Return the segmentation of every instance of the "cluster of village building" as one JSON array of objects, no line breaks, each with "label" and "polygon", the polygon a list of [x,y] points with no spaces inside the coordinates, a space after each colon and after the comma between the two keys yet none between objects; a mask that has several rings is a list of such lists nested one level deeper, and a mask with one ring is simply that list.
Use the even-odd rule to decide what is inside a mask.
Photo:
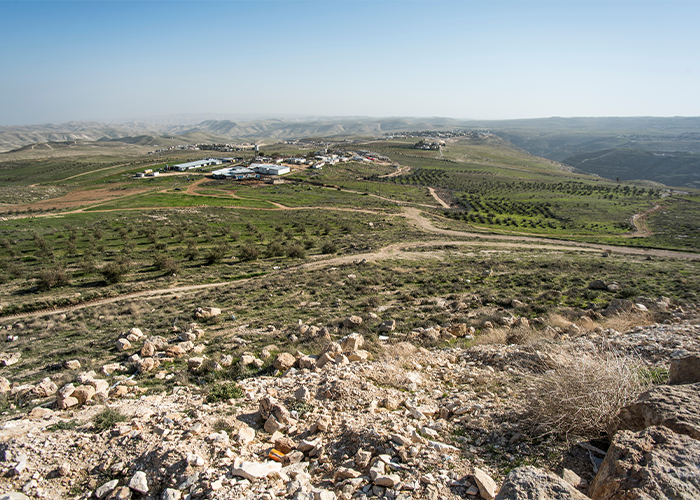
[{"label": "cluster of village building", "polygon": [[[290,165],[308,165],[308,168],[319,170],[326,166],[350,161],[357,162],[370,162],[389,159],[366,151],[355,152],[349,151],[330,151],[323,149],[305,157],[274,158],[261,156],[256,156],[250,164],[240,163],[236,165],[215,170],[210,173],[216,179],[234,179],[238,180],[268,176],[273,177],[283,175],[291,171]],[[235,157],[212,157],[199,160],[165,166],[167,170],[183,172],[229,163],[243,162],[243,158]],[[137,173],[135,177],[157,176],[160,172],[151,170]]]}]

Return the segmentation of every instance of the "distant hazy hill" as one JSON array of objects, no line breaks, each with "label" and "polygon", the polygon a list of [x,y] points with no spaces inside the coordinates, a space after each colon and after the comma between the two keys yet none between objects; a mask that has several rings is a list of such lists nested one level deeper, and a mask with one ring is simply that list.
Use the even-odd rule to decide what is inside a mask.
[{"label": "distant hazy hill", "polygon": [[[615,178],[632,179],[642,178],[673,185],[696,185],[697,157],[689,153],[700,154],[700,117],[554,118],[491,121],[461,120],[446,118],[388,118],[346,117],[291,119],[264,119],[243,121],[203,119],[199,116],[184,115],[115,124],[88,122],[9,127],[0,127],[0,151],[7,151],[38,143],[74,141],[109,141],[156,148],[186,143],[278,141],[311,137],[375,137],[398,132],[429,130],[487,129],[530,154],[569,164],[584,171]],[[661,152],[673,155],[655,156]]]},{"label": "distant hazy hill", "polygon": [[[297,139],[307,137],[380,136],[386,133],[417,130],[452,130],[456,128],[469,128],[471,123],[447,118],[392,118],[382,119],[358,117],[354,118],[326,118],[301,121],[275,119],[248,121],[206,120],[193,124],[188,120],[182,124],[175,124],[170,121],[158,122],[154,121],[132,122],[114,125],[108,125],[95,122],[74,122],[58,125],[51,124],[41,125],[0,127],[0,151],[9,151],[29,144],[78,140],[98,141],[110,139],[140,145],[160,144],[171,145],[172,140],[179,144],[184,141],[201,142],[244,140],[248,141]],[[165,138],[158,141],[158,137]]]},{"label": "distant hazy hill", "polygon": [[555,118],[485,122],[490,125],[494,132],[532,154],[560,161],[576,154],[615,148],[635,148],[653,151],[683,151],[700,153],[700,117],[673,117],[669,118],[647,117],[633,117],[631,118]]},{"label": "distant hazy hill", "polygon": [[670,186],[682,186],[700,188],[700,154],[681,152],[655,152],[638,149],[608,149],[599,151],[578,154],[565,159],[565,163],[585,172],[597,174],[603,177],[613,179],[618,177],[622,180],[635,180],[640,179],[657,181]]},{"label": "distant hazy hill", "polygon": [[[58,125],[52,124],[21,126],[0,126],[0,151],[7,151],[17,149],[27,145],[38,143],[61,142],[81,140],[96,141],[100,139],[121,138],[135,135],[133,130],[96,122],[71,122]],[[140,133],[144,133],[143,129]]]}]

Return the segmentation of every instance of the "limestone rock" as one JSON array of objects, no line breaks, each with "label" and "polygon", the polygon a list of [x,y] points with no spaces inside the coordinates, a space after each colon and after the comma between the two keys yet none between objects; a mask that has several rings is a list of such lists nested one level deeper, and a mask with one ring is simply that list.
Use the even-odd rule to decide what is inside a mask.
[{"label": "limestone rock", "polygon": [[127,350],[131,348],[131,344],[128,340],[124,338],[121,338],[116,341],[116,345],[117,351],[122,352]]},{"label": "limestone rock", "polygon": [[221,315],[222,312],[220,308],[210,307],[198,307],[195,312],[194,316],[199,319],[209,319]]},{"label": "limestone rock", "polygon": [[39,397],[47,397],[52,395],[57,392],[58,388],[54,382],[52,382],[50,378],[46,377],[33,389],[34,394],[35,394]]},{"label": "limestone rock", "polygon": [[316,366],[317,358],[314,356],[304,356],[300,358],[299,357],[298,364],[300,369],[307,369],[311,370],[312,369]]},{"label": "limestone rock", "polygon": [[620,411],[617,429],[639,431],[652,426],[661,426],[666,427],[679,434],[685,434],[695,439],[700,439],[700,383],[672,386],[658,386],[640,395],[636,401],[626,406]]},{"label": "limestone rock", "polygon": [[95,492],[95,496],[99,499],[103,498],[110,493],[116,488],[118,484],[118,480],[114,479],[105,483],[98,488]]},{"label": "limestone rock", "polygon": [[275,462],[267,462],[263,463],[249,462],[245,461],[232,468],[231,473],[232,476],[242,477],[251,481],[265,478],[273,474],[281,472],[282,464]]},{"label": "limestone rock", "polygon": [[137,369],[139,373],[146,373],[154,369],[159,364],[152,358],[148,357],[141,360],[137,363]]},{"label": "limestone rock", "polygon": [[364,350],[358,350],[348,353],[347,356],[348,360],[354,362],[362,361],[366,361],[369,357],[369,352]]},{"label": "limestone rock", "polygon": [[331,359],[335,359],[335,357],[343,352],[343,350],[338,342],[331,342],[326,345],[321,353],[321,356],[327,354]]},{"label": "limestone rock", "polygon": [[357,351],[364,344],[364,340],[363,336],[358,333],[353,333],[346,336],[339,341],[340,346],[343,353],[347,353]]},{"label": "limestone rock", "polygon": [[21,352],[16,352],[11,354],[7,353],[0,353],[0,365],[5,366],[9,366],[13,365],[17,363],[21,357]]},{"label": "limestone rock", "polygon": [[162,500],[180,500],[181,496],[182,495],[180,491],[175,489],[170,488],[166,488],[168,489],[165,489],[162,496]]},{"label": "limestone rock", "polygon": [[155,354],[156,350],[155,346],[150,342],[146,341],[143,346],[140,353],[141,357],[146,358],[151,357]]},{"label": "limestone rock", "polygon": [[237,441],[243,444],[247,444],[255,439],[255,431],[251,427],[245,426],[239,430],[236,437]]},{"label": "limestone rock", "polygon": [[293,367],[296,361],[293,355],[285,353],[278,354],[273,363],[274,368],[281,371],[286,371]]},{"label": "limestone rock", "polygon": [[163,491],[162,500],[180,500],[181,496],[181,492],[178,490],[170,488],[166,488],[164,492]]},{"label": "limestone rock", "polygon": [[105,499],[108,500],[127,500],[131,499],[132,494],[130,489],[125,486],[121,486],[123,487],[118,487],[111,492]]},{"label": "limestone rock", "polygon": [[10,392],[11,390],[11,386],[8,379],[4,377],[0,377],[0,394],[6,394]]},{"label": "limestone rock", "polygon": [[507,476],[495,500],[587,500],[588,498],[567,482],[553,474],[531,466],[515,468]]},{"label": "limestone rock", "polygon": [[650,427],[641,432],[622,431],[616,434],[598,473],[591,484],[588,495],[594,500],[646,500],[652,498],[656,500],[687,500],[700,498],[700,442],[685,435],[675,433],[665,427]]},{"label": "limestone rock", "polygon": [[393,332],[395,329],[396,325],[396,321],[392,319],[384,321],[380,324],[379,328],[380,332]]},{"label": "limestone rock", "polygon": [[186,352],[180,345],[175,345],[167,348],[166,353],[167,356],[170,357],[178,358],[183,356],[187,353]]},{"label": "limestone rock", "polygon": [[71,370],[77,370],[81,368],[81,363],[77,360],[69,360],[64,363],[65,368]]},{"label": "limestone rock", "polygon": [[700,382],[700,355],[690,355],[677,359],[672,359],[670,364],[669,383],[672,384],[687,384]]},{"label": "limestone rock", "polygon": [[475,467],[474,470],[473,476],[477,486],[478,486],[481,497],[487,500],[494,500],[498,491],[498,487],[494,480],[484,471],[482,469]]},{"label": "limestone rock", "polygon": [[361,317],[354,315],[351,316],[344,320],[343,324],[346,328],[350,328],[359,326],[363,321]]},{"label": "limestone rock", "polygon": [[84,404],[88,401],[94,396],[96,391],[94,387],[90,385],[82,385],[77,387],[76,387],[71,396],[77,399],[80,404]]},{"label": "limestone rock", "polygon": [[319,357],[316,361],[316,365],[314,366],[318,369],[321,369],[329,363],[332,363],[335,359],[328,354],[330,353],[325,353]]}]

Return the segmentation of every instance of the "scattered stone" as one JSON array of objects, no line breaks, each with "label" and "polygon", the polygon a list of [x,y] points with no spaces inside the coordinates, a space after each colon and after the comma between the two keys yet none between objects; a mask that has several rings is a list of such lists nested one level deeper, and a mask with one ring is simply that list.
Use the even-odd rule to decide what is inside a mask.
[{"label": "scattered stone", "polygon": [[652,426],[661,426],[666,427],[677,433],[687,435],[695,439],[700,439],[700,382],[695,384],[658,386],[640,395],[636,401],[622,408],[619,414],[617,429],[640,431]]},{"label": "scattered stone", "polygon": [[676,359],[672,359],[670,363],[669,384],[690,384],[700,382],[700,355],[689,355]]},{"label": "scattered stone", "polygon": [[498,491],[498,487],[494,480],[484,471],[482,469],[475,467],[474,470],[473,476],[477,486],[478,486],[481,497],[487,500],[494,500]]},{"label": "scattered stone", "polygon": [[95,496],[99,499],[103,498],[110,493],[116,488],[118,484],[118,480],[114,479],[107,482],[100,486],[95,492]]},{"label": "scattered stone", "polygon": [[293,355],[286,353],[279,353],[273,362],[273,367],[278,370],[282,371],[286,371],[293,367],[296,361]]},{"label": "scattered stone", "polygon": [[277,474],[281,471],[282,467],[280,463],[272,461],[263,463],[249,462],[245,461],[233,467],[231,471],[232,476],[242,477],[251,481],[265,478],[273,474]]},{"label": "scattered stone", "polygon": [[182,493],[178,490],[177,490],[170,488],[166,488],[168,489],[165,489],[162,496],[162,500],[180,500]]},{"label": "scattered stone", "polygon": [[5,366],[10,366],[16,364],[20,360],[21,356],[21,352],[16,352],[11,354],[7,353],[0,353],[0,365]]},{"label": "scattered stone", "polygon": [[347,328],[351,328],[356,327],[362,324],[363,321],[361,317],[354,315],[351,316],[344,320],[343,325]]},{"label": "scattered stone", "polygon": [[531,466],[515,468],[507,476],[495,500],[522,500],[527,499],[550,500],[587,500],[588,498],[563,479],[553,474]]},{"label": "scattered stone", "polygon": [[193,315],[198,319],[208,319],[219,316],[222,312],[220,308],[210,307],[198,307]]},{"label": "scattered stone", "polygon": [[121,338],[116,341],[116,347],[118,352],[122,352],[130,349],[131,348],[131,344],[128,340],[124,338]]},{"label": "scattered stone", "polygon": [[236,436],[237,441],[243,444],[251,443],[255,438],[255,430],[245,425],[245,427],[240,428]]},{"label": "scattered stone", "polygon": [[[363,336],[357,333],[352,333],[342,338],[339,342],[342,353],[349,353],[357,351],[364,344],[364,340]],[[361,318],[357,317],[362,322]]]},{"label": "scattered stone", "polygon": [[382,332],[392,332],[395,330],[396,326],[396,321],[392,319],[390,319],[382,322],[379,327],[379,331]]},{"label": "scattered stone", "polygon": [[72,370],[77,370],[81,368],[81,363],[77,360],[69,360],[64,363],[64,367],[67,369]]},{"label": "scattered stone", "polygon": [[618,499],[641,500],[646,499],[665,500],[696,499],[700,497],[700,442],[685,435],[676,433],[665,427],[650,427],[639,433],[623,430],[616,434],[598,473],[591,484],[588,495],[594,500],[611,500]]}]

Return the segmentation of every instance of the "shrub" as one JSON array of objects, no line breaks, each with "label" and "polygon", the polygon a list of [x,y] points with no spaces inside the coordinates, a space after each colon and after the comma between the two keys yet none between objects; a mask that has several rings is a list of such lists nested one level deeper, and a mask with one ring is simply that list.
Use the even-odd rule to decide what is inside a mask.
[{"label": "shrub", "polygon": [[210,265],[214,264],[219,263],[225,258],[229,250],[229,245],[223,243],[213,247],[209,249],[205,255],[205,259],[206,263]]},{"label": "shrub", "polygon": [[295,243],[288,246],[286,252],[288,257],[302,259],[306,257],[306,253],[304,249],[301,245]]},{"label": "shrub", "polygon": [[67,285],[70,281],[70,275],[62,268],[59,267],[55,268],[51,268],[40,271],[38,277],[38,286],[42,289],[47,290],[53,288]]},{"label": "shrub", "polygon": [[335,243],[330,241],[328,241],[323,244],[321,251],[324,254],[333,254],[337,252],[337,247]]},{"label": "shrub", "polygon": [[103,267],[100,272],[107,283],[118,283],[129,273],[131,266],[131,262],[124,258],[120,258],[115,261],[108,264]]},{"label": "shrub", "polygon": [[154,259],[154,266],[158,269],[163,271],[167,274],[173,274],[179,272],[179,264],[173,258],[166,254],[157,254]]},{"label": "shrub", "polygon": [[530,403],[530,416],[549,433],[565,436],[569,434],[593,437],[597,437],[609,431],[615,424],[619,410],[649,388],[650,382],[639,365],[634,359],[613,351],[607,350],[585,354],[567,355],[562,357],[557,367],[535,378]]},{"label": "shrub", "polygon": [[184,257],[188,259],[190,261],[194,260],[199,256],[200,252],[196,245],[196,243],[194,240],[190,240],[189,242],[188,240],[188,245],[184,253]]},{"label": "shrub", "polygon": [[107,408],[94,416],[92,420],[96,432],[101,432],[110,429],[117,423],[126,421],[129,418],[117,409]]},{"label": "shrub", "polygon": [[258,259],[260,253],[258,248],[255,245],[249,244],[242,246],[239,255],[239,259],[242,261],[252,261]]},{"label": "shrub", "polygon": [[267,246],[266,255],[268,257],[278,257],[284,255],[284,248],[281,243],[277,241],[273,241]]},{"label": "shrub", "polygon": [[211,388],[207,397],[207,402],[212,403],[220,401],[225,401],[231,399],[241,399],[245,394],[242,388],[237,383],[231,382],[230,383],[216,384]]}]

